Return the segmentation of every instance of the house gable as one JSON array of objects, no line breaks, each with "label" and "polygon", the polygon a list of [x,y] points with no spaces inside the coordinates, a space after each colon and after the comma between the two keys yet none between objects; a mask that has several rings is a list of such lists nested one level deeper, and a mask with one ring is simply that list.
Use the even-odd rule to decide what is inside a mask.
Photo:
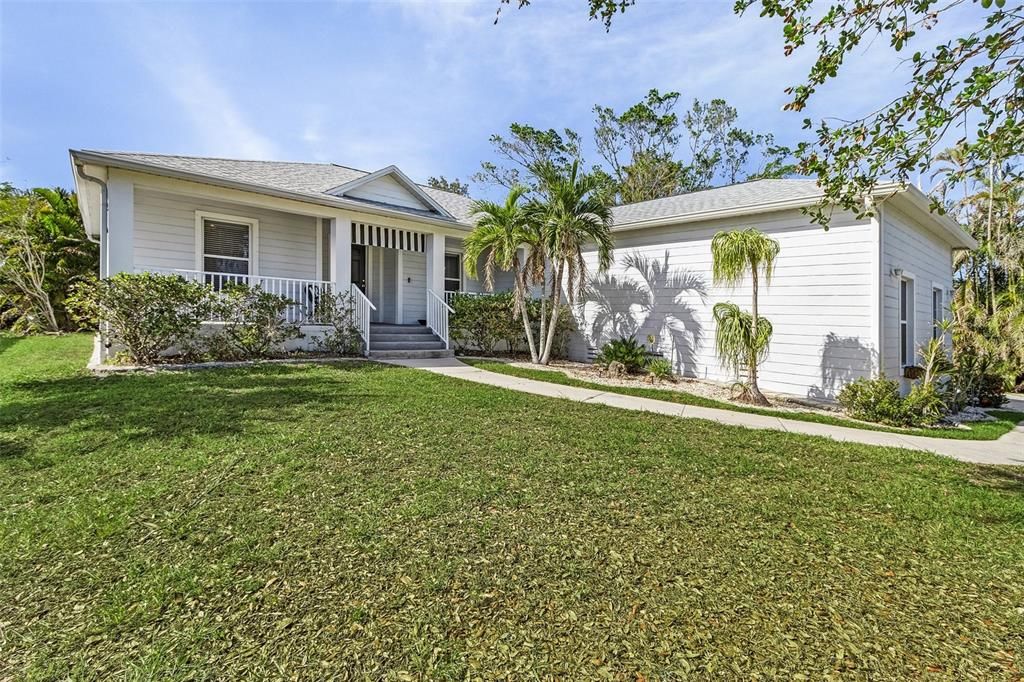
[{"label": "house gable", "polygon": [[453,216],[395,166],[389,166],[327,191],[328,194],[335,196],[433,213],[448,218]]}]

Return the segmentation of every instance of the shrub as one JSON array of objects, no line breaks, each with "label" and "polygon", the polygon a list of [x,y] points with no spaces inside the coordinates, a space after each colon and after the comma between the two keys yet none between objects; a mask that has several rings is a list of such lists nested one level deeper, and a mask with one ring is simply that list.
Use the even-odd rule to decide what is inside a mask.
[{"label": "shrub", "polygon": [[457,295],[452,298],[450,304],[454,312],[449,321],[449,334],[458,349],[463,351],[472,349],[484,354],[492,354],[499,341],[505,340],[512,351],[522,333],[521,320],[515,314],[514,298],[510,291],[496,294],[480,296]]},{"label": "shrub", "polygon": [[[504,341],[509,352],[526,351],[527,344],[521,316],[516,309],[513,291],[484,295],[457,295],[449,302],[454,312],[450,317],[449,326],[450,337],[459,351],[474,350],[483,354],[492,354],[500,342]],[[570,333],[576,329],[576,323],[570,307],[563,306],[559,316],[551,354],[553,358],[564,357]],[[528,299],[527,307],[535,342],[541,344],[539,329],[542,307],[540,299]]]},{"label": "shrub", "polygon": [[670,360],[661,357],[657,357],[649,360],[646,368],[649,375],[655,380],[670,380],[674,379],[674,375],[673,366]]},{"label": "shrub", "polygon": [[220,292],[215,307],[224,324],[223,330],[208,340],[208,349],[213,356],[219,359],[248,359],[264,357],[279,351],[284,342],[302,336],[298,326],[285,321],[285,313],[292,303],[288,298],[266,292],[259,286],[251,287],[244,284],[230,284]]},{"label": "shrub", "polygon": [[595,363],[607,369],[613,361],[621,363],[629,373],[636,373],[643,369],[648,363],[648,358],[645,346],[637,342],[634,336],[612,340],[603,345],[600,352],[595,358]]},{"label": "shrub", "polygon": [[860,378],[844,387],[837,397],[839,403],[850,416],[856,419],[897,426],[907,426],[913,423],[904,400],[900,395],[898,382],[884,378],[869,379]]},{"label": "shrub", "polygon": [[947,407],[940,391],[935,383],[922,382],[914,385],[909,393],[903,401],[907,422],[912,425],[929,426],[937,424],[947,414]]},{"label": "shrub", "polygon": [[355,316],[352,293],[337,293],[323,292],[317,302],[315,308],[314,317],[319,323],[331,327],[320,336],[317,342],[318,346],[326,352],[343,355],[353,355],[358,353],[362,345],[362,339],[355,322]]},{"label": "shrub", "polygon": [[1007,402],[1007,398],[1005,392],[1005,383],[1003,377],[997,374],[986,372],[979,377],[976,401],[979,407],[998,408]]},{"label": "shrub", "polygon": [[119,273],[110,278],[83,285],[77,289],[70,303],[77,320],[99,319],[104,323],[102,328],[107,346],[118,344],[124,346],[124,352],[131,361],[140,364],[151,364],[175,345],[184,346],[192,342],[202,322],[209,318],[213,301],[210,289],[201,283],[187,281],[179,276],[148,273],[133,274]]}]

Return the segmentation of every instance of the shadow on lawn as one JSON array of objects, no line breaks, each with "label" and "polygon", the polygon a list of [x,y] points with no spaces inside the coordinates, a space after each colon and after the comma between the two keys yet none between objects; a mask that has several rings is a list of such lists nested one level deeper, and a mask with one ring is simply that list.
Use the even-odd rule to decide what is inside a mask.
[{"label": "shadow on lawn", "polygon": [[366,381],[353,373],[373,370],[357,367],[334,366],[311,375],[305,367],[277,365],[233,370],[102,377],[80,376],[20,382],[8,385],[16,393],[0,415],[0,432],[14,428],[28,429],[41,436],[56,429],[72,428],[77,432],[105,433],[128,442],[154,440],[205,434],[228,435],[242,433],[259,423],[294,421],[295,409],[316,410],[330,420],[332,411],[352,403],[368,404],[382,395],[366,391]]}]

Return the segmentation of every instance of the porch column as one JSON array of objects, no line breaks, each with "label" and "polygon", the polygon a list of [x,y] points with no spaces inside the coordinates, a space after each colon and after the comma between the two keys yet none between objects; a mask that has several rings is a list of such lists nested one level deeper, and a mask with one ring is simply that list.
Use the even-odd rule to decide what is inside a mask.
[{"label": "porch column", "polygon": [[131,180],[115,172],[111,172],[108,182],[108,233],[101,237],[107,241],[103,246],[107,253],[107,261],[106,276],[111,276],[120,272],[134,273],[134,186]]},{"label": "porch column", "polygon": [[351,229],[351,219],[342,214],[330,219],[330,261],[328,273],[330,281],[335,282],[339,291],[347,293],[351,283],[351,254],[352,250]]},{"label": "porch column", "polygon": [[427,288],[439,296],[444,297],[444,275],[445,241],[444,235],[434,234],[427,234],[425,248],[426,262],[426,282]]}]

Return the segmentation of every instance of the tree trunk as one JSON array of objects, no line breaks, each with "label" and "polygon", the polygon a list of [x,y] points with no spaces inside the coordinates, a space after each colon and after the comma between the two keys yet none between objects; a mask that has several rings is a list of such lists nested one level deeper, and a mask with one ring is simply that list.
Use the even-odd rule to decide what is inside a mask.
[{"label": "tree trunk", "polygon": [[560,260],[555,273],[555,278],[553,282],[552,298],[552,307],[550,320],[546,330],[547,335],[544,341],[544,346],[540,361],[540,364],[547,365],[550,361],[550,356],[556,331],[559,314],[561,289],[564,272],[564,261]]},{"label": "tree trunk", "polygon": [[[758,368],[758,362],[757,353],[750,347],[748,357],[748,390],[750,403],[766,406],[770,404],[760,390],[757,382]],[[756,338],[759,318],[758,311],[758,277],[757,268],[752,268],[752,320],[751,339]]]},{"label": "tree trunk", "polygon": [[536,346],[529,318],[525,297],[526,284],[525,279],[526,277],[525,272],[521,272],[518,267],[514,266],[515,274],[515,294],[516,304],[520,311],[532,363],[537,364],[539,360]]}]

